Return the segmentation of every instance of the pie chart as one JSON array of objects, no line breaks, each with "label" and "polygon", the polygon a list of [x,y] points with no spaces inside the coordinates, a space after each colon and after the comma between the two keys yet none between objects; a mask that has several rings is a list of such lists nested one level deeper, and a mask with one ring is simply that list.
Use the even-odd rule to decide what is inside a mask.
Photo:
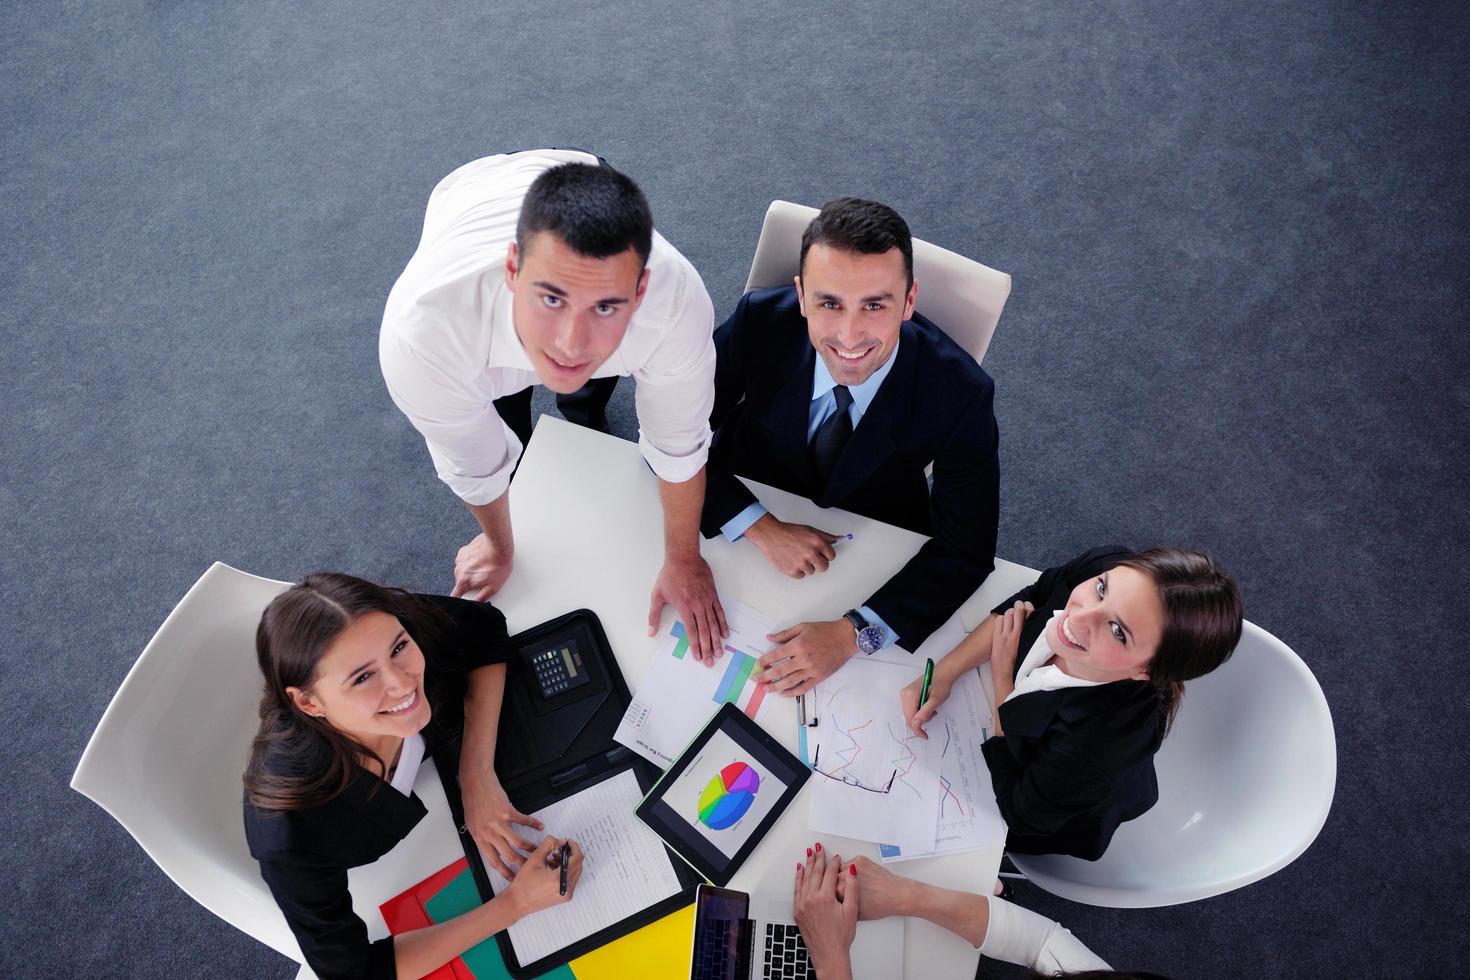
[{"label": "pie chart", "polygon": [[724,830],[735,824],[750,809],[760,785],[760,778],[756,771],[744,762],[735,762],[726,766],[710,780],[700,794],[698,809],[700,822],[713,830]]}]

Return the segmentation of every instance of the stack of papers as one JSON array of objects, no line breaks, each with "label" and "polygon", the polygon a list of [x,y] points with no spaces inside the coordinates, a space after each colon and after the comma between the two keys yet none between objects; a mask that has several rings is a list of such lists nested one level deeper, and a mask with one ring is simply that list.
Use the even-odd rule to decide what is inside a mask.
[{"label": "stack of papers", "polygon": [[896,841],[880,843],[880,856],[884,863],[1005,845],[1007,829],[996,803],[988,769],[980,745],[990,737],[990,705],[978,672],[968,672],[957,684],[935,718],[925,726],[930,742],[939,745],[939,802],[934,843],[928,850],[911,849]]},{"label": "stack of papers", "polygon": [[855,657],[806,695],[808,721],[817,723],[804,728],[804,761],[814,769],[809,808],[810,830],[877,842],[893,842],[910,854],[934,851],[940,802],[940,742],[921,738],[909,732],[899,704],[899,690],[918,676],[911,665]]},{"label": "stack of papers", "polygon": [[[911,737],[916,759],[909,783],[924,777],[932,778],[932,804],[911,794],[905,806],[897,805],[902,796],[875,807],[871,798],[861,813],[842,813],[842,802],[855,802],[855,794],[821,786],[832,781],[815,775],[811,827],[879,843],[883,863],[1003,846],[1008,830],[999,812],[981,745],[991,736],[992,712],[987,669],[968,673],[956,683],[949,698],[926,726],[928,741]],[[908,733],[898,702],[898,690],[921,675],[926,658],[940,659],[962,641],[968,632],[988,615],[988,608],[977,604],[972,611],[963,607],[912,654],[893,646],[861,661],[854,659],[816,689],[817,699],[808,694],[808,711],[821,708],[822,690],[835,684],[855,664],[870,668],[888,664],[888,672],[851,673],[880,685],[874,712],[892,711],[884,720],[902,735]],[[828,727],[830,718],[817,714],[818,727],[802,730],[803,760],[811,766],[814,753],[824,734],[834,749],[847,743]],[[925,831],[888,822],[894,820],[917,820]],[[841,701],[851,697],[835,690],[827,699]],[[830,750],[822,751],[822,769],[826,769]],[[823,800],[820,818],[817,800]]]}]

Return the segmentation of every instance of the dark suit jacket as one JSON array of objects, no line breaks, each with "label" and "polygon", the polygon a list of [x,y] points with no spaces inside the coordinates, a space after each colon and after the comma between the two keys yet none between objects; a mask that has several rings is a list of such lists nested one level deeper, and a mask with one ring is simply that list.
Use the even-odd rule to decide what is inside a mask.
[{"label": "dark suit jacket", "polygon": [[[716,401],[711,421],[714,432],[701,530],[709,538],[756,499],[735,477],[735,473],[808,497],[824,507],[838,507],[931,536],[914,557],[866,602],[896,632],[903,647],[913,650],[969,597],[993,568],[998,512],[998,433],[993,411],[993,382],[977,363],[930,322],[918,315],[903,324],[893,367],[854,431],[826,486],[820,486],[810,466],[807,436],[816,355],[793,286],[749,292],[717,333]],[[933,461],[932,492],[924,470]]]},{"label": "dark suit jacket", "polygon": [[[404,796],[377,776],[361,769],[345,792],[319,807],[292,811],[260,810],[245,803],[244,818],[248,846],[313,971],[323,980],[342,978],[394,978],[396,974],[392,937],[369,943],[365,923],[353,912],[348,886],[348,869],[373,862],[394,848],[428,812],[416,795]],[[446,638],[426,665],[426,687],[435,718],[422,734],[442,780],[457,780],[464,689],[464,671],[510,659],[504,615],[492,607],[445,597],[423,596],[450,616]],[[291,769],[293,760],[279,759],[271,768]],[[404,623],[417,640],[422,631],[415,624]],[[452,710],[454,699],[459,699],[460,713]],[[440,725],[441,711],[451,722]]]},{"label": "dark suit jacket", "polygon": [[[1157,690],[1147,681],[1117,681],[1098,686],[1026,693],[1000,706],[1000,721],[1005,735],[990,738],[982,745],[999,807],[1009,829],[1007,849],[1025,854],[1066,854],[1095,861],[1104,853],[1118,825],[1149,810],[1159,798],[1152,759],[1162,741],[1163,715]],[[1022,599],[1036,607],[1026,621],[1020,637],[1016,671],[1056,610],[1063,608],[1074,586],[1112,567],[1132,552],[1116,546],[1095,549],[1061,566],[1046,570],[1036,582],[995,608],[1000,614]]]}]

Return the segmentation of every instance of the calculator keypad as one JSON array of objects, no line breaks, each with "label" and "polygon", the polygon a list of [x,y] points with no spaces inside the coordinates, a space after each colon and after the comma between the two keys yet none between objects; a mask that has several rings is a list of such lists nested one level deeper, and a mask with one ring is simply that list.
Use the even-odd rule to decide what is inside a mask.
[{"label": "calculator keypad", "polygon": [[550,698],[562,693],[573,687],[585,683],[590,679],[581,662],[581,658],[574,648],[569,647],[541,652],[534,655],[530,662],[543,697]]}]

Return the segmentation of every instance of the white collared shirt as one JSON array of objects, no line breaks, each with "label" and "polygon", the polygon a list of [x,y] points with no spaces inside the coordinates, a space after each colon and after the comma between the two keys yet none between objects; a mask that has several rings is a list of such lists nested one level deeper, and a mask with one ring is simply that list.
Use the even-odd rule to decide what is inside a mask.
[{"label": "white collared shirt", "polygon": [[416,733],[404,739],[390,783],[393,788],[406,796],[412,795],[417,774],[425,754],[426,746],[421,733]]},{"label": "white collared shirt", "polygon": [[1002,704],[1023,694],[1064,688],[1097,686],[1103,682],[1086,680],[1067,674],[1054,664],[1048,662],[1055,656],[1046,639],[1052,623],[1062,615],[1062,610],[1057,610],[1026,656],[1016,676],[1014,689]]},{"label": "white collared shirt", "polygon": [[[392,399],[424,438],[440,478],[467,504],[484,505],[503,495],[522,448],[516,436],[501,420],[492,403],[539,381],[513,326],[504,266],[526,191],[543,170],[565,162],[597,162],[590,154],[564,150],[535,150],[474,160],[445,177],[430,195],[419,247],[389,294],[380,335],[379,362]],[[655,474],[668,482],[683,482],[696,475],[706,462],[711,436],[708,422],[714,399],[713,305],[698,272],[656,231],[648,263],[649,287],[618,348],[592,377],[634,376],[640,450]]]},{"label": "white collared shirt", "polygon": [[[820,353],[815,358],[813,373],[813,393],[809,411],[808,444],[812,441],[823,422],[835,413],[837,401],[833,390],[837,384]],[[860,385],[847,387],[852,399],[849,409],[850,422],[855,430],[880,389],[884,381],[892,369],[897,357],[898,347],[896,342],[886,361]]]}]

